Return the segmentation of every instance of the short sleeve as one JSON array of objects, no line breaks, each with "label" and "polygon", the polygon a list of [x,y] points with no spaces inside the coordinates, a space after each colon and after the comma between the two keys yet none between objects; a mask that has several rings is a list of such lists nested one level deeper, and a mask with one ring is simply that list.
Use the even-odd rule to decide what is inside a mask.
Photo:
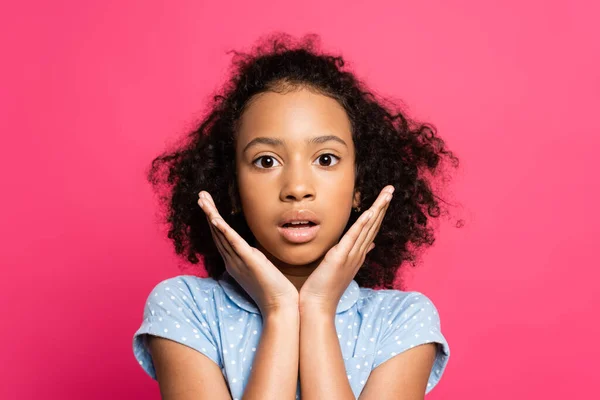
[{"label": "short sleeve", "polygon": [[398,354],[422,344],[437,343],[437,352],[433,367],[427,384],[426,393],[430,392],[438,383],[447,365],[450,354],[449,346],[441,331],[440,320],[437,309],[428,297],[418,292],[411,292],[407,297],[394,296],[387,307],[381,309],[391,309],[383,324],[385,330],[379,342],[374,361],[373,369]]},{"label": "short sleeve", "polygon": [[[217,348],[217,340],[212,333],[206,317],[208,311],[197,306],[192,288],[185,277],[175,277],[164,281],[158,284],[149,295],[144,308],[142,325],[135,333],[133,340],[133,349],[135,357],[146,373],[156,380],[156,374],[153,362],[147,344],[147,335],[163,337],[190,347],[205,355],[221,367],[221,361]],[[212,300],[212,290],[205,290],[200,292],[201,287],[193,287],[199,296],[208,297]]]}]

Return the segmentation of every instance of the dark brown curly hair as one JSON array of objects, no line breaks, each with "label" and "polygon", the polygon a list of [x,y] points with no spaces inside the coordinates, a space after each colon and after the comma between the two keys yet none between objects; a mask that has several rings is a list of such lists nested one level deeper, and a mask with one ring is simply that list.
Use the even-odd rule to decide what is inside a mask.
[{"label": "dark brown curly hair", "polygon": [[[315,35],[307,35],[298,40],[280,32],[260,40],[250,53],[234,52],[230,79],[213,98],[207,113],[200,123],[175,149],[164,153],[153,160],[147,176],[159,196],[169,230],[168,237],[173,241],[176,253],[185,256],[190,263],[197,264],[202,259],[208,276],[218,280],[225,269],[224,263],[213,241],[205,215],[197,203],[199,191],[206,190],[212,195],[221,215],[250,245],[255,245],[255,239],[242,214],[232,214],[239,203],[235,171],[235,134],[240,117],[251,98],[262,92],[308,88],[337,100],[345,109],[350,119],[355,147],[356,188],[360,192],[363,210],[372,205],[384,185],[393,184],[395,192],[375,241],[376,247],[366,257],[364,266],[354,278],[361,287],[393,288],[398,269],[406,262],[414,266],[419,248],[432,245],[435,239],[430,220],[444,213],[440,203],[446,204],[434,190],[434,178],[444,176],[444,161],[449,161],[453,167],[458,167],[458,160],[437,135],[435,127],[430,124],[415,122],[398,110],[392,111],[379,100],[346,68],[342,57],[326,54],[318,50],[319,37]],[[359,214],[353,211],[344,232],[355,222]]]}]

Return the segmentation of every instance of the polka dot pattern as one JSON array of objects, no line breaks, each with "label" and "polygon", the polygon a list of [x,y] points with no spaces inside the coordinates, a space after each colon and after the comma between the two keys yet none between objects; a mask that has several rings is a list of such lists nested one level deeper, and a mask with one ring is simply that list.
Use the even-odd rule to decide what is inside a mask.
[{"label": "polka dot pattern", "polygon": [[[189,347],[205,355],[219,366],[229,387],[232,397],[240,399],[251,372],[252,365],[262,330],[262,319],[258,308],[254,302],[226,272],[219,280],[183,275],[168,279],[158,284],[151,292],[145,304],[142,324],[133,337],[133,351],[138,363],[151,378],[156,379],[156,375],[146,342],[148,335],[164,337]],[[431,300],[421,293],[361,288],[353,280],[340,299],[336,312],[335,324],[349,382],[356,397],[358,398],[372,370],[396,355],[421,344],[437,343],[437,355],[429,379],[426,392],[430,392],[439,381],[446,367],[450,354],[448,344],[441,333],[439,314]],[[298,380],[296,398],[301,399],[300,386]]]}]

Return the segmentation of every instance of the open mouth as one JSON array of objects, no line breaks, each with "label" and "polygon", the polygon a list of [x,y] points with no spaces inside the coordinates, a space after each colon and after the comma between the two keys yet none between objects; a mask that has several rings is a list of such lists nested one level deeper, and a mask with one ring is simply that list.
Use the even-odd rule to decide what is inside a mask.
[{"label": "open mouth", "polygon": [[289,228],[296,229],[305,228],[309,228],[318,225],[313,222],[309,221],[300,221],[296,222],[286,223],[281,226],[284,228]]},{"label": "open mouth", "polygon": [[309,242],[315,238],[320,228],[320,225],[310,221],[297,221],[285,223],[277,228],[284,240],[290,243],[298,244],[305,243]]}]

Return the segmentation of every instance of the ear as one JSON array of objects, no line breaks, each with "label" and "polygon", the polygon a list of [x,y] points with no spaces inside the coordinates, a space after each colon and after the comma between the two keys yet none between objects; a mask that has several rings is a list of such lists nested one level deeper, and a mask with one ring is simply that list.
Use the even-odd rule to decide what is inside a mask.
[{"label": "ear", "polygon": [[361,199],[360,192],[356,190],[354,194],[353,203],[352,207],[355,208],[359,207]]}]

